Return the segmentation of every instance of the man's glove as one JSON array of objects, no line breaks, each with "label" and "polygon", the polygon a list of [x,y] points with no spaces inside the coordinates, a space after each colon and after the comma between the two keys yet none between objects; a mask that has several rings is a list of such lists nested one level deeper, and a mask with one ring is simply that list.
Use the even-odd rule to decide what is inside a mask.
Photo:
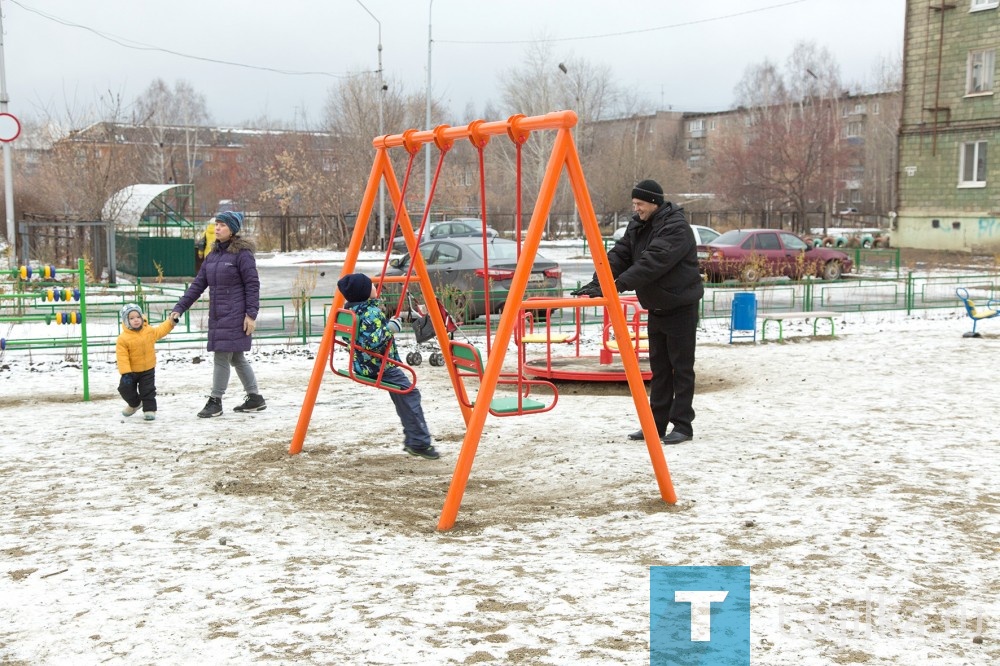
[{"label": "man's glove", "polygon": [[172,320],[175,325],[179,323],[180,317],[180,313],[173,311],[171,311],[168,316]]},{"label": "man's glove", "polygon": [[570,296],[579,296],[598,297],[602,296],[602,291],[599,283],[596,279],[582,286],[578,289],[570,292]]},{"label": "man's glove", "polygon": [[402,328],[402,321],[400,317],[393,317],[388,320],[387,328],[395,335],[401,332]]}]

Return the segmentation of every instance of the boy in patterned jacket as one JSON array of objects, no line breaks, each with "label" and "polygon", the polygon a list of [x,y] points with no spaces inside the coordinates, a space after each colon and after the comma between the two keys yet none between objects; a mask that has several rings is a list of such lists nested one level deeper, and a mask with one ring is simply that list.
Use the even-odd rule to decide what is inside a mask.
[{"label": "boy in patterned jacket", "polygon": [[[354,273],[342,277],[338,282],[338,288],[346,300],[344,307],[353,311],[358,319],[357,345],[398,362],[400,358],[395,345],[394,334],[401,329],[398,319],[387,319],[377,298],[377,290],[368,276],[360,273]],[[431,436],[427,427],[421,405],[421,395],[415,387],[407,393],[389,392],[404,431],[404,451],[408,454],[434,460],[441,457],[431,443]],[[358,350],[354,355],[354,373],[374,379],[378,376],[382,360]],[[383,381],[407,388],[411,386],[408,375],[396,365],[388,363],[382,375]]]},{"label": "boy in patterned jacket", "polygon": [[168,334],[174,327],[175,323],[171,317],[154,328],[145,323],[141,308],[136,303],[129,303],[122,308],[120,313],[123,329],[116,342],[117,367],[121,376],[118,391],[127,404],[121,414],[127,417],[137,412],[142,406],[145,421],[154,421],[157,408],[155,380],[155,342]]}]

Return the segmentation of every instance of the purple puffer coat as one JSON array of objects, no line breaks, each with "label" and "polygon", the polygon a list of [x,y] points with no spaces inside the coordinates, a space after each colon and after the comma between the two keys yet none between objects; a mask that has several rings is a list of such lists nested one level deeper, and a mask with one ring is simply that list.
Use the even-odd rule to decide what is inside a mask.
[{"label": "purple puffer coat", "polygon": [[260,284],[254,256],[254,245],[249,241],[236,235],[226,243],[216,242],[212,251],[206,256],[198,274],[172,310],[181,314],[189,309],[205,290],[209,288],[209,313],[207,350],[224,352],[247,351],[251,350],[251,336],[244,333],[244,315],[256,321],[259,311]]}]

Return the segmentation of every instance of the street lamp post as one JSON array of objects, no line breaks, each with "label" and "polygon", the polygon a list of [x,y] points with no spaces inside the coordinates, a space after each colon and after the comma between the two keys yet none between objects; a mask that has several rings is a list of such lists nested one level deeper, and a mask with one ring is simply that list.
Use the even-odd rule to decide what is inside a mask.
[{"label": "street lamp post", "polygon": [[[378,28],[378,67],[377,71],[378,81],[378,108],[379,134],[384,136],[384,96],[386,87],[383,81],[381,23],[361,1],[357,0],[359,5],[376,21]],[[381,251],[386,248],[386,232],[384,186],[384,180],[380,178],[379,187],[379,243]]]},{"label": "street lamp post", "polygon": [[[579,227],[578,209],[574,198],[573,213],[573,221],[574,231],[578,231]],[[579,89],[578,85],[574,80],[575,104],[577,108],[573,110],[580,116],[579,108],[580,104]],[[565,75],[569,77],[568,68],[564,63],[560,62],[557,68]],[[577,133],[579,137],[579,123],[577,126]]]},{"label": "street lamp post", "polygon": [[[431,23],[433,0],[429,0],[428,21],[428,47],[427,70],[426,95],[425,129],[431,129],[431,66],[432,44],[432,34]],[[430,171],[431,167],[430,150],[425,148],[425,193],[424,197],[425,205],[429,205],[430,190],[431,182]]]}]

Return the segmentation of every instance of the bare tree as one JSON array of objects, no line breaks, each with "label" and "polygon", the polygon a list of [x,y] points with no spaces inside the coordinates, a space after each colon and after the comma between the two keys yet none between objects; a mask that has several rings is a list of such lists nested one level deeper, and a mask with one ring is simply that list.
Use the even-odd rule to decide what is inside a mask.
[{"label": "bare tree", "polygon": [[[500,78],[502,114],[540,115],[560,109],[572,109],[577,113],[578,123],[574,130],[574,139],[584,167],[592,199],[604,199],[608,193],[622,190],[618,177],[611,182],[597,177],[598,168],[587,174],[590,165],[606,158],[604,151],[610,146],[605,137],[599,137],[596,129],[602,120],[620,113],[623,103],[629,102],[613,83],[610,68],[570,55],[556,57],[549,42],[539,41],[528,46],[521,64],[505,71]],[[554,139],[553,132],[534,133],[523,148],[522,175],[525,192],[530,194],[524,205],[530,209],[551,155]],[[513,210],[514,148],[507,143],[493,163],[505,175],[497,179],[494,189],[497,204],[508,210]],[[555,201],[556,214],[569,215],[574,205],[570,189],[564,178]],[[614,143],[615,152],[620,154],[620,143]],[[610,170],[617,176],[622,170]]]},{"label": "bare tree", "polygon": [[41,213],[53,213],[94,220],[101,219],[102,210],[111,195],[126,186],[137,182],[136,156],[133,147],[120,143],[115,135],[114,128],[122,115],[121,99],[109,94],[102,114],[105,120],[78,131],[71,132],[55,141],[49,154],[32,175],[29,187],[36,191]]},{"label": "bare tree", "polygon": [[749,110],[758,109],[766,109],[783,102],[790,97],[782,77],[777,68],[772,62],[766,60],[760,64],[752,64],[747,66],[743,76],[734,89],[734,95],[737,105]]},{"label": "bare tree", "polygon": [[146,147],[147,179],[151,182],[189,183],[194,181],[199,153],[198,135],[210,121],[204,94],[196,92],[191,84],[183,80],[177,81],[172,89],[161,79],[157,79],[135,100],[134,124],[147,127],[150,135],[150,144]]},{"label": "bare tree", "polygon": [[743,127],[731,125],[710,145],[711,175],[714,189],[731,203],[760,211],[766,224],[772,211],[789,211],[795,214],[793,228],[804,233],[808,229],[807,214],[818,206],[830,211],[835,202],[838,187],[854,157],[856,148],[842,140],[837,67],[830,54],[807,43],[799,43],[789,58],[784,76],[770,63],[749,67],[736,90],[737,97],[744,106]]},{"label": "bare tree", "polygon": [[882,94],[879,100],[868,104],[864,150],[865,178],[864,190],[869,196],[867,203],[876,214],[883,215],[895,209],[895,175],[898,169],[896,148],[901,115],[902,99],[902,61],[900,57],[890,59],[882,59],[874,66],[872,80],[869,89]]}]

